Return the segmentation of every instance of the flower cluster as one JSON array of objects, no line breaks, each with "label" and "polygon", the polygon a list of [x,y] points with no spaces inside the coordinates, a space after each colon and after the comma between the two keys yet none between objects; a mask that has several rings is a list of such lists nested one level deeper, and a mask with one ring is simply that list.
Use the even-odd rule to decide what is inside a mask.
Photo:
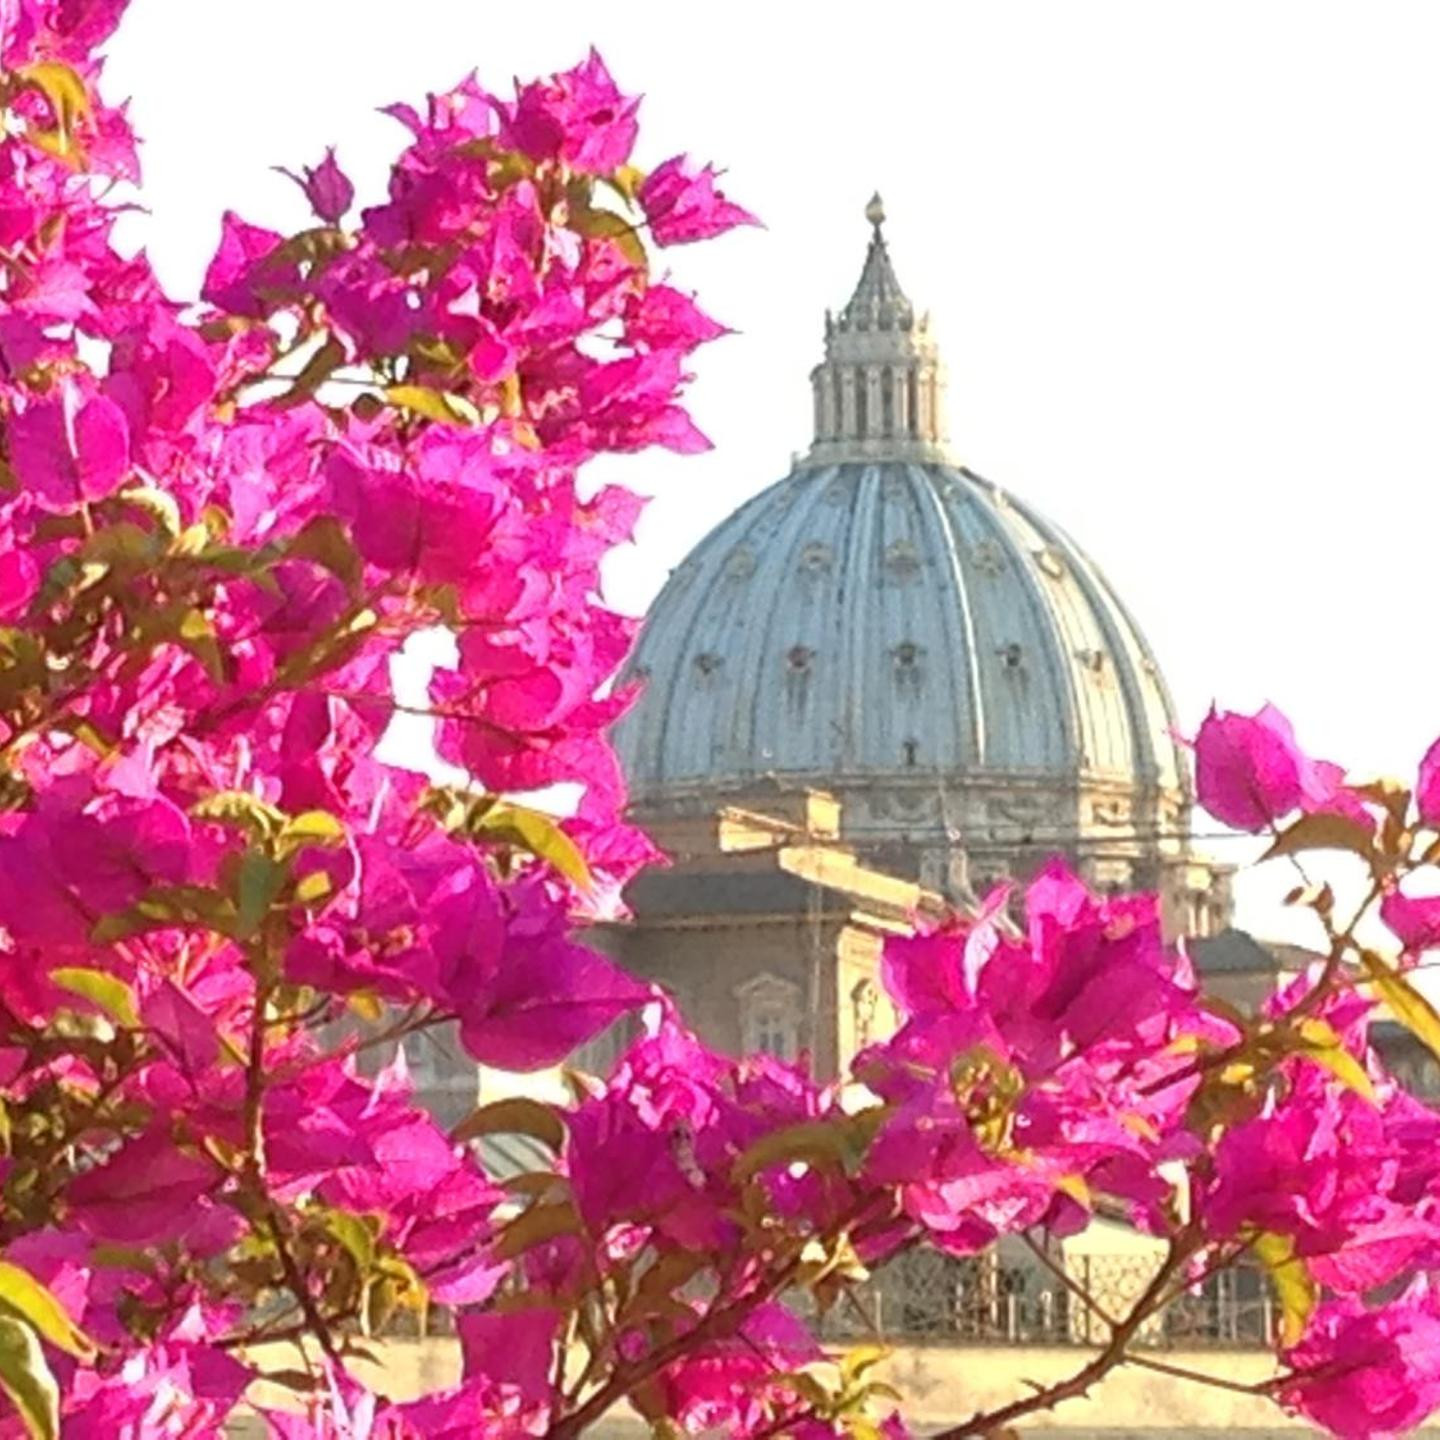
[{"label": "flower cluster", "polygon": [[[1363,948],[1328,891],[1302,893],[1330,940],[1329,957],[1252,1016],[1205,1000],[1186,957],[1163,944],[1152,899],[1096,896],[1060,864],[970,916],[889,945],[882,968],[902,1023],[831,1083],[796,1065],[710,1052],[659,995],[576,938],[655,852],[623,819],[625,792],[605,731],[630,698],[612,685],[633,626],[601,601],[600,561],[631,534],[639,501],[581,479],[591,458],[659,445],[684,454],[706,444],[682,408],[690,354],[724,329],[649,267],[651,248],[703,240],[751,220],[688,156],[636,167],[637,109],[596,58],[503,98],[471,81],[393,114],[408,134],[381,202],[362,210],[335,150],[295,174],[315,223],[289,236],[228,214],[198,303],[180,304],[112,241],[111,186],[139,178],[125,112],[102,99],[96,50],[119,23],[124,0],[0,0],[0,1392],[0,1435],[214,1435],[242,1411],[283,1440],[578,1436],[623,1400],[665,1432],[860,1440],[905,1434],[875,1346],[836,1356],[813,1324],[873,1267],[916,1245],[966,1256],[1012,1236],[1048,1248],[1104,1211],[1154,1237],[1157,1273],[1082,1376],[1101,1374],[1196,1277],[1249,1256],[1280,1299],[1281,1403],[1344,1434],[1379,1435],[1416,1422],[1440,1401],[1436,1306],[1423,1272],[1440,1265],[1440,1120],[1387,1077],[1365,1038],[1376,996],[1435,1049],[1440,1021],[1406,973],[1440,938],[1440,908],[1410,878],[1440,859],[1440,746],[1413,786],[1359,785],[1302,752],[1281,716],[1212,715],[1196,738],[1200,798],[1222,821],[1273,834],[1275,856],[1338,845],[1365,861],[1398,963]],[[644,1030],[607,1078],[577,1077],[571,1106],[505,1099],[444,1130],[414,1099],[403,1042],[444,1025],[474,1061],[510,1070],[545,1068],[632,1011]],[[437,747],[472,783],[433,787],[377,750],[398,708],[390,665],[410,638],[438,629],[456,641],[429,688]],[[454,1313],[463,1367],[450,1388],[397,1402],[363,1379],[388,1330],[436,1304]],[[550,1162],[498,1184],[481,1163],[488,1137],[520,1134]],[[987,1434],[1072,1392],[1061,1386],[952,1431]],[[579,809],[563,822],[522,803],[524,791],[574,785]]]}]

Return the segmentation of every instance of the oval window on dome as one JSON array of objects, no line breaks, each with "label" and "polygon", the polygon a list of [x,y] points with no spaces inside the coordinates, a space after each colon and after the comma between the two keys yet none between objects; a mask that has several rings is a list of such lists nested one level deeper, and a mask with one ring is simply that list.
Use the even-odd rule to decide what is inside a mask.
[{"label": "oval window on dome", "polygon": [[813,575],[828,573],[833,567],[833,552],[828,544],[816,541],[806,545],[800,555],[800,569],[805,573]]},{"label": "oval window on dome", "polygon": [[754,555],[748,548],[742,546],[731,552],[725,563],[725,575],[732,580],[744,580],[749,578],[755,573],[756,563]]},{"label": "oval window on dome", "polygon": [[914,544],[907,539],[897,539],[888,545],[884,553],[884,564],[887,571],[898,580],[905,581],[913,578],[919,571],[921,564],[919,554]]}]

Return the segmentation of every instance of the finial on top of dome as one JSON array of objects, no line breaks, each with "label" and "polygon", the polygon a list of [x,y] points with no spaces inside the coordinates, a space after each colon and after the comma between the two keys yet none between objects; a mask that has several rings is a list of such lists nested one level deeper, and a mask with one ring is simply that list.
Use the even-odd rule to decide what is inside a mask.
[{"label": "finial on top of dome", "polygon": [[885,207],[881,196],[877,189],[865,208],[865,215],[867,219],[878,232],[884,223],[886,216]]}]

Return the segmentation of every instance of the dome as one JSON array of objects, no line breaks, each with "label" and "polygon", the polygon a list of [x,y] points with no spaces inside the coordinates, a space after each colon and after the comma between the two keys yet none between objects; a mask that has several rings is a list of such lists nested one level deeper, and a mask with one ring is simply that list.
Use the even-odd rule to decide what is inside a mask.
[{"label": "dome", "polygon": [[805,459],[722,523],[675,569],[648,613],[627,673],[644,691],[615,734],[637,812],[645,822],[713,810],[759,789],[810,787],[831,791],[841,802],[842,834],[872,860],[956,891],[1030,869],[1050,852],[1067,852],[1089,878],[1109,885],[1205,887],[1188,850],[1190,786],[1162,676],[1139,631],[1100,570],[1058,526],[955,459],[944,427],[944,372],[928,316],[916,310],[894,276],[878,196],[866,211],[873,230],[859,283],[844,309],[826,318],[825,358],[813,373],[815,440]]},{"label": "dome", "polygon": [[966,468],[895,460],[803,467],[773,485],[716,528],[672,574],[645,623],[630,671],[646,690],[617,737],[635,798],[701,785],[737,788],[774,774],[842,789],[847,778],[1001,775],[1023,780],[1092,778],[1177,790],[1183,773],[1160,673],[1132,622],[1094,563],[1055,525]]}]

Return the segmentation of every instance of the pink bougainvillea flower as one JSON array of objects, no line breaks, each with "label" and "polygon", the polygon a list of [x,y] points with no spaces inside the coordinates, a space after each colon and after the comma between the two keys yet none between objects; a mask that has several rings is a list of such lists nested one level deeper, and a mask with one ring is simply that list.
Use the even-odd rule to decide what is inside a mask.
[{"label": "pink bougainvillea flower", "polygon": [[159,1128],[128,1142],[108,1160],[71,1181],[66,1193],[70,1219],[95,1238],[126,1244],[143,1244],[184,1232],[201,1218],[196,1202],[219,1186],[223,1177],[212,1161],[181,1152]]},{"label": "pink bougainvillea flower", "polygon": [[228,210],[223,216],[221,241],[205,275],[201,293],[204,300],[235,315],[258,317],[268,312],[271,303],[257,292],[266,269],[264,264],[281,246],[283,237],[276,232],[246,222]]},{"label": "pink bougainvillea flower", "polygon": [[302,167],[302,173],[298,175],[285,167],[276,167],[279,172],[295,182],[300,187],[316,216],[329,225],[337,225],[349,210],[354,200],[354,186],[336,161],[335,147],[327,147],[322,163],[314,167]]},{"label": "pink bougainvillea flower", "polygon": [[10,419],[9,458],[20,486],[47,510],[66,511],[110,495],[120,484],[129,470],[129,427],[122,409],[103,395],[85,393],[77,384],[65,383],[58,392],[34,401]]},{"label": "pink bougainvillea flower", "polygon": [[1415,795],[1418,813],[1422,823],[1433,828],[1440,828],[1440,739],[1437,739],[1430,747],[1421,761]]},{"label": "pink bougainvillea flower", "polygon": [[574,69],[522,87],[508,114],[505,133],[518,149],[535,160],[560,157],[573,169],[585,174],[609,175],[626,165],[639,131],[635,116],[639,102],[620,93],[599,55],[592,49],[585,61]]},{"label": "pink bougainvillea flower", "polygon": [[1440,896],[1411,897],[1394,888],[1382,898],[1380,908],[1381,919],[1400,941],[1406,953],[1413,956],[1422,951],[1440,946]]},{"label": "pink bougainvillea flower", "polygon": [[727,199],[717,187],[718,173],[712,166],[698,167],[684,154],[665,161],[648,175],[641,185],[638,198],[649,222],[651,232],[657,244],[663,246],[696,241],[717,235],[737,226],[760,224],[755,216]]},{"label": "pink bougainvillea flower", "polygon": [[1287,1409],[1347,1440],[1383,1440],[1406,1433],[1425,1420],[1440,1404],[1440,1307],[1431,1288],[1418,1280],[1402,1298],[1372,1309],[1357,1300],[1326,1300],[1312,1315],[1301,1342],[1282,1355],[1291,1372],[1278,1389],[1278,1398]]},{"label": "pink bougainvillea flower", "polygon": [[1197,795],[1203,807],[1222,822],[1253,833],[1265,830],[1295,810],[1341,814],[1368,824],[1363,802],[1344,785],[1344,771],[1328,762],[1313,760],[1298,747],[1289,719],[1269,704],[1252,716],[1212,709],[1194,739]]},{"label": "pink bougainvillea flower", "polygon": [[40,582],[40,569],[33,556],[20,549],[0,550],[0,623],[12,622],[26,611],[38,591]]}]

